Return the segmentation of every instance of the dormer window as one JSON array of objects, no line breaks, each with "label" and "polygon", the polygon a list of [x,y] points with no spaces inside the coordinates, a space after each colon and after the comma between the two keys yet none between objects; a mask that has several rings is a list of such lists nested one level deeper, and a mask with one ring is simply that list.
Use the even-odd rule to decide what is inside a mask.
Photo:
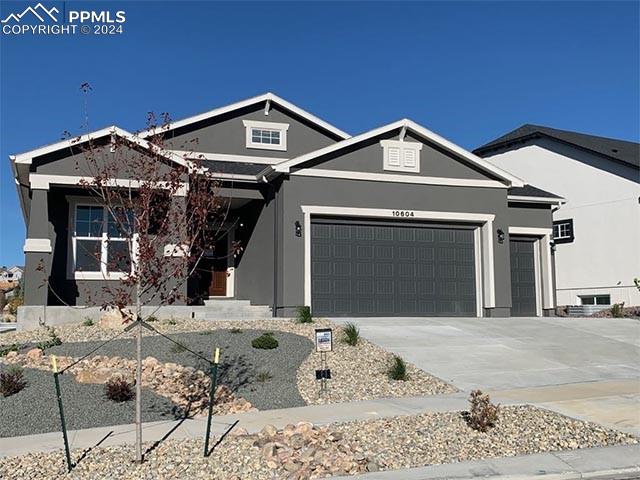
[{"label": "dormer window", "polygon": [[248,148],[287,151],[287,132],[290,124],[244,120],[243,123],[246,130],[246,147]]},{"label": "dormer window", "polygon": [[391,140],[383,140],[380,142],[383,149],[383,170],[406,172],[411,173],[420,173],[420,151],[423,145],[422,143]]}]

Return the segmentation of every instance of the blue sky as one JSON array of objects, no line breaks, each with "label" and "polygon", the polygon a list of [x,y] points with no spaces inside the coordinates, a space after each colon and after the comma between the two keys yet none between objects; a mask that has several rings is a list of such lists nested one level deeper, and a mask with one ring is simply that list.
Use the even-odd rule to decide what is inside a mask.
[{"label": "blue sky", "polygon": [[[82,120],[82,98],[78,86],[88,81],[93,87],[89,105],[90,127],[97,128],[115,123],[131,131],[143,127],[148,111],[169,112],[176,119],[220,106],[270,90],[352,134],[407,116],[469,150],[522,124],[531,123],[638,141],[640,127],[639,2],[494,2],[329,3],[97,2],[66,2],[66,9],[123,10],[127,13],[122,36],[3,36],[0,40],[0,265],[23,264],[24,225],[7,156],[58,140],[64,130],[78,134]],[[23,2],[1,2],[1,17],[30,5]],[[62,2],[42,2],[47,6],[63,7]]]}]

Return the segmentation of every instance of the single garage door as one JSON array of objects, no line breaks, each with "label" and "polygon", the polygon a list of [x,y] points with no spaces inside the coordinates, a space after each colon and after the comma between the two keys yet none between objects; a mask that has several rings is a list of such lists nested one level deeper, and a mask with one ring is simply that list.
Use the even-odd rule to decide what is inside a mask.
[{"label": "single garage door", "polygon": [[510,245],[511,280],[512,302],[511,314],[514,316],[536,316],[536,294],[534,254],[535,239],[517,238],[510,238]]},{"label": "single garage door", "polygon": [[476,306],[474,235],[472,229],[464,227],[382,223],[353,220],[313,219],[311,227],[312,283],[312,308],[314,315],[337,316],[476,316]]}]

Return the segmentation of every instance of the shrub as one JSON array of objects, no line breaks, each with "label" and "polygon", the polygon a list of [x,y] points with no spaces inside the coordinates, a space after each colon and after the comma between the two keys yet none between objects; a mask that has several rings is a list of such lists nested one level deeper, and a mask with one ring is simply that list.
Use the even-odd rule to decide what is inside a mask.
[{"label": "shrub", "polygon": [[257,381],[261,383],[267,382],[268,381],[272,379],[274,377],[267,371],[262,371],[257,374]]},{"label": "shrub", "polygon": [[199,335],[210,335],[214,333],[214,331],[212,330],[205,330],[200,332],[199,331]]},{"label": "shrub", "polygon": [[347,322],[343,328],[342,342],[352,346],[356,346],[360,338],[359,328],[352,322]]},{"label": "shrub", "polygon": [[58,336],[54,328],[49,326],[45,326],[48,332],[49,338],[48,340],[43,341],[36,343],[36,347],[42,350],[55,346],[62,345],[62,340]]},{"label": "shrub", "polygon": [[19,351],[19,347],[15,342],[14,344],[8,345],[7,345],[0,347],[0,357],[6,356],[9,352],[14,351]]},{"label": "shrub", "polygon": [[498,419],[499,405],[495,405],[491,403],[490,398],[488,394],[484,394],[479,390],[473,390],[470,395],[469,399],[470,405],[470,411],[468,414],[468,424],[474,429],[481,432],[485,432],[490,428],[494,426]]},{"label": "shrub", "polygon": [[83,322],[83,326],[89,327],[94,325],[94,321],[90,318],[87,317]]},{"label": "shrub", "polygon": [[239,328],[235,327],[230,330],[230,332],[233,334],[238,334],[242,333],[242,330]]},{"label": "shrub", "polygon": [[151,316],[147,317],[145,321],[149,323],[157,322],[158,320],[159,319],[155,316],[153,315],[149,315]]},{"label": "shrub", "polygon": [[175,354],[181,353],[185,351],[186,351],[186,347],[183,345],[179,343],[173,343],[171,347],[170,351]]},{"label": "shrub", "polygon": [[22,368],[13,364],[0,374],[0,393],[4,398],[19,392],[27,386],[27,382],[24,378]]},{"label": "shrub", "polygon": [[176,325],[177,323],[177,321],[173,318],[169,318],[171,319],[168,319],[166,323],[169,325]]},{"label": "shrub", "polygon": [[405,361],[400,357],[394,354],[392,362],[387,372],[390,379],[400,381],[404,381],[408,380],[407,367]]},{"label": "shrub", "polygon": [[268,332],[254,339],[252,343],[253,348],[262,349],[273,349],[277,348],[279,344],[276,338],[274,337],[272,332]]},{"label": "shrub", "polygon": [[123,402],[132,400],[134,397],[134,392],[133,385],[128,382],[122,377],[113,377],[106,382],[104,388],[106,398],[115,402]]},{"label": "shrub", "polygon": [[612,317],[617,318],[623,318],[624,316],[624,309],[623,311],[624,306],[624,302],[618,304],[614,304],[611,308],[611,311]]},{"label": "shrub", "polygon": [[17,315],[17,313],[18,307],[23,305],[23,297],[20,295],[14,295],[8,302],[8,310],[11,315]]},{"label": "shrub", "polygon": [[297,310],[297,315],[296,319],[297,323],[312,323],[313,321],[311,314],[311,311],[309,306],[300,306]]}]

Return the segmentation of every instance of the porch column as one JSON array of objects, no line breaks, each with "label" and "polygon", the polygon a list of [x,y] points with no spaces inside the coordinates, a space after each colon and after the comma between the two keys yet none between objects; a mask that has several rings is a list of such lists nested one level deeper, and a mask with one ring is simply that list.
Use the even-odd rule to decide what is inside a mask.
[{"label": "porch column", "polygon": [[[171,262],[171,258],[175,257],[179,258],[185,255],[184,249],[181,243],[185,239],[186,225],[187,191],[186,189],[175,194],[172,199],[170,207],[174,212],[178,212],[183,218],[183,223],[176,225],[173,231],[173,235],[167,237],[169,243],[164,246],[164,255],[167,259],[168,271],[174,268]],[[188,291],[187,286],[188,282],[188,278],[178,278],[174,281],[169,281],[166,285],[166,289],[175,289],[177,293],[181,298],[175,302],[175,305],[185,305],[187,302],[187,295]],[[179,262],[183,261],[180,258]]]},{"label": "porch column", "polygon": [[24,283],[24,305],[47,305],[48,287],[47,282],[50,274],[52,255],[52,246],[49,229],[48,206],[48,189],[32,188],[32,194],[30,206],[29,222],[27,230],[27,236],[24,246],[25,260]]}]

